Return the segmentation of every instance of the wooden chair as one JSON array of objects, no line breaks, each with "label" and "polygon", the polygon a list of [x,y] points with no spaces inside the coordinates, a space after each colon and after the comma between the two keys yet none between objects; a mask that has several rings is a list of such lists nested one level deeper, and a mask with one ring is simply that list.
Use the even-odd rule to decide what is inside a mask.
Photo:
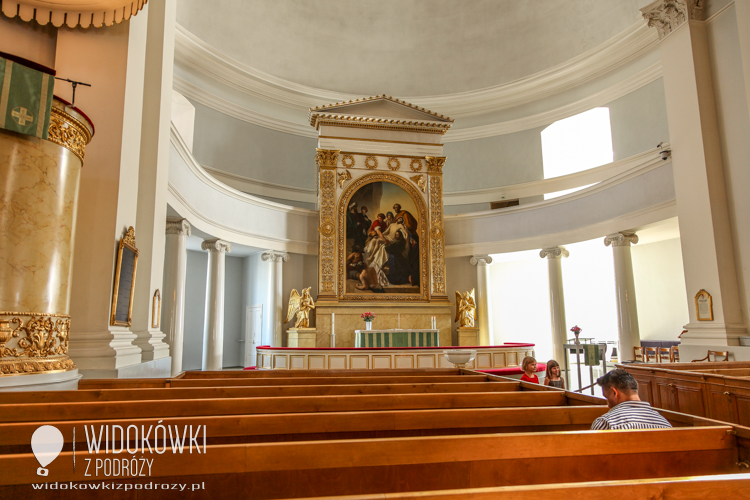
[{"label": "wooden chair", "polygon": [[671,361],[675,363],[676,363],[680,362],[679,351],[679,346],[677,345],[673,345],[675,346],[671,346],[670,351]]},{"label": "wooden chair", "polygon": [[648,363],[651,362],[657,361],[657,348],[655,347],[643,347],[643,352],[644,362]]},{"label": "wooden chair", "polygon": [[644,357],[643,348],[641,347],[634,347],[634,360],[640,362],[644,362]]},{"label": "wooden chair", "polygon": [[661,347],[657,347],[657,362],[661,363],[666,362],[672,362],[671,354],[670,352],[670,348]]},{"label": "wooden chair", "polygon": [[[706,361],[711,362],[711,356],[713,356],[715,361],[729,361],[729,351],[717,351],[707,350],[707,357],[696,360],[691,361],[694,362],[699,362]],[[722,356],[725,358],[721,360],[717,358]]]}]

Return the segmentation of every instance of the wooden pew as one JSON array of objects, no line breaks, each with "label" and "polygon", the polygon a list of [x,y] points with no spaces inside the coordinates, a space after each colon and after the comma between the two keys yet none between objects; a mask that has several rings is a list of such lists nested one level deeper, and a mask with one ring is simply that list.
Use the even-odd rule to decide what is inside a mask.
[{"label": "wooden pew", "polygon": [[21,392],[7,393],[0,393],[0,404],[107,401],[185,399],[304,396],[327,395],[434,393],[487,392],[506,392],[521,391],[519,382],[510,382],[488,383],[484,382],[466,383],[451,382],[446,383],[388,384],[347,385],[295,386],[274,386],[198,387],[123,389],[94,389],[71,391]]},{"label": "wooden pew", "polygon": [[[506,486],[705,475],[740,472],[737,463],[737,442],[730,425],[694,428],[604,432],[596,431],[421,437],[208,446],[205,453],[155,455],[150,477],[138,481],[205,484],[205,489],[190,498],[283,498],[319,495],[361,495],[370,493]],[[0,498],[16,498],[29,489],[28,484],[39,482],[36,459],[30,454],[0,455],[0,470],[14,470],[13,474],[0,474]],[[72,452],[63,452],[57,459],[59,466],[51,466],[47,481],[83,481],[93,479],[85,476],[84,467],[71,468]],[[79,452],[78,460],[83,462],[85,454]]]},{"label": "wooden pew", "polygon": [[745,498],[750,487],[750,474],[728,474],[702,477],[687,477],[656,479],[647,479],[635,481],[604,481],[547,485],[537,485],[414,492],[348,496],[322,497],[311,497],[310,500],[479,500],[527,500],[531,498],[574,498],[578,500],[599,500],[603,498],[632,499],[661,498],[659,499],[704,500],[708,498]]},{"label": "wooden pew", "polygon": [[234,370],[208,371],[190,371],[182,372],[180,378],[188,379],[225,378],[257,378],[318,377],[329,377],[334,378],[343,376],[350,377],[367,377],[375,375],[382,376],[413,376],[428,375],[433,377],[461,375],[461,370],[456,368],[419,368],[417,369],[379,369],[357,370],[346,369],[338,370]]},{"label": "wooden pew", "polygon": [[[358,385],[369,384],[416,383],[435,383],[436,377],[428,375],[414,376],[366,376],[354,377],[350,376],[332,377],[297,377],[247,378],[201,379],[174,379],[170,380],[171,387],[201,387],[224,386],[252,386],[275,385],[333,385],[354,384]],[[460,383],[482,382],[488,380],[487,375],[446,375],[437,377],[441,383],[455,382]]]},{"label": "wooden pew", "polygon": [[0,422],[28,422],[44,420],[78,420],[96,418],[128,418],[192,416],[287,413],[413,409],[463,408],[541,406],[565,406],[567,401],[564,392],[510,392],[482,393],[406,394],[279,397],[269,398],[224,398],[177,400],[170,400],[168,405],[156,400],[21,404],[0,404]]},{"label": "wooden pew", "polygon": [[[528,408],[489,408],[379,411],[281,414],[262,415],[214,416],[206,424],[206,417],[176,417],[164,419],[164,424],[178,427],[207,425],[208,444],[379,438],[434,435],[450,435],[492,433],[588,430],[592,422],[608,410],[602,406],[574,407],[539,407],[532,411]],[[83,449],[87,440],[83,427],[97,431],[104,425],[119,425],[124,428],[130,425],[147,428],[157,423],[155,418],[140,419],[104,419],[0,424],[0,453],[27,452],[32,434],[40,425],[47,424],[57,426],[67,443],[72,443],[75,428],[77,446]]]}]

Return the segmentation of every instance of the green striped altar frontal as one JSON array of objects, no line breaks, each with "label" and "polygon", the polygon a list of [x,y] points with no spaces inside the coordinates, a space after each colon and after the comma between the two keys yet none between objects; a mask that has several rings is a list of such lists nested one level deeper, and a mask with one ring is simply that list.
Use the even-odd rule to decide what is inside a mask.
[{"label": "green striped altar frontal", "polygon": [[0,128],[45,139],[47,139],[54,86],[54,76],[30,68],[4,58],[0,58],[0,80],[2,84],[0,95]]},{"label": "green striped altar frontal", "polygon": [[439,346],[439,333],[426,331],[398,331],[394,332],[390,331],[359,331],[360,340],[359,347],[435,347]]}]

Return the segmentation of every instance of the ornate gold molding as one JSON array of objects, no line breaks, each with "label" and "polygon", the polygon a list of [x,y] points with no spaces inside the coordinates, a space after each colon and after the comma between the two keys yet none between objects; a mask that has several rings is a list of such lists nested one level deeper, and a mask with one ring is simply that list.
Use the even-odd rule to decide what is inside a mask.
[{"label": "ornate gold molding", "polygon": [[68,149],[76,155],[83,163],[85,155],[85,147],[90,141],[92,137],[88,127],[72,116],[59,108],[52,106],[48,131],[48,140],[52,142]]},{"label": "ornate gold molding", "polygon": [[365,162],[365,166],[369,169],[376,169],[378,166],[378,160],[376,156],[367,156]]},{"label": "ornate gold molding", "polygon": [[[412,183],[402,176],[386,172],[380,173],[371,173],[353,180],[339,197],[337,209],[338,221],[338,255],[344,255],[346,239],[345,229],[346,217],[346,208],[351,198],[360,187],[375,182],[390,182],[397,185],[405,190],[413,200],[419,213],[419,223],[418,230],[420,242],[428,241],[427,207],[423,198]],[[346,276],[345,271],[345,263],[342,259],[338,264],[338,300],[355,301],[428,301],[430,297],[428,284],[429,272],[428,253],[426,245],[420,243],[420,254],[421,294],[378,294],[358,295],[345,293]]]},{"label": "ornate gold molding", "polygon": [[417,184],[420,189],[423,193],[426,191],[426,180],[424,175],[420,174],[421,175],[417,175],[410,177],[411,180]]},{"label": "ornate gold molding", "polygon": [[422,167],[422,163],[420,158],[415,158],[411,160],[410,167],[412,171],[417,172],[421,171]]},{"label": "ornate gold molding", "polygon": [[445,157],[435,157],[427,156],[425,157],[427,164],[427,171],[431,173],[442,173],[442,169],[445,163],[446,159]]},{"label": "ornate gold molding", "polygon": [[438,129],[415,126],[405,126],[386,124],[364,123],[360,122],[340,121],[331,119],[321,120],[318,121],[318,126],[335,126],[349,128],[359,128],[381,130],[427,133],[434,134],[446,134],[448,127]]},{"label": "ornate gold molding", "polygon": [[338,173],[338,181],[341,188],[343,188],[344,184],[349,180],[352,178],[351,173],[347,170],[343,171]]},{"label": "ornate gold molding", "polygon": [[353,155],[349,154],[344,154],[342,158],[342,165],[346,168],[350,168],[354,167],[355,163],[355,159]]},{"label": "ornate gold molding", "polygon": [[336,167],[340,150],[329,150],[319,149],[315,148],[317,152],[315,157],[316,165],[319,167]]},{"label": "ornate gold molding", "polygon": [[399,170],[401,165],[399,159],[396,157],[389,157],[387,164],[388,168],[394,171],[395,171]]},{"label": "ornate gold molding", "polygon": [[[444,244],[442,193],[442,178],[438,175],[429,175],[430,217],[430,236],[431,258],[432,282],[432,294],[446,294],[445,275]],[[441,168],[446,158],[437,158],[441,161],[438,166]]]},{"label": "ornate gold molding", "polygon": [[335,175],[333,170],[322,170],[319,177],[320,179],[320,206],[319,217],[320,225],[318,229],[321,236],[320,250],[321,282],[321,292],[334,292],[335,272]]},{"label": "ornate gold molding", "polygon": [[67,355],[69,343],[70,316],[60,314],[25,312],[0,312],[0,374],[4,375],[34,373],[76,369],[75,365]]}]

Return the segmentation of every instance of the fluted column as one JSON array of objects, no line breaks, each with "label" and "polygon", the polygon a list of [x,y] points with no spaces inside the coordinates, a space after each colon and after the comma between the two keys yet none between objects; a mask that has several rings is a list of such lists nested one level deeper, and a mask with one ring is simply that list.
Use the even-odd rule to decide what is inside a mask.
[{"label": "fluted column", "polygon": [[168,217],[166,225],[165,256],[165,271],[163,291],[162,318],[161,328],[166,334],[166,340],[170,347],[171,357],[171,375],[174,376],[182,371],[182,364],[184,329],[184,310],[187,254],[186,253],[186,239],[191,233],[191,226],[185,218]]},{"label": "fluted column", "polygon": [[553,247],[540,250],[540,258],[547,258],[548,268],[550,312],[552,337],[553,345],[553,358],[561,364],[565,358],[564,345],[567,340],[567,325],[565,311],[565,305],[561,262],[563,257],[568,258],[569,252],[563,247]]},{"label": "fluted column", "polygon": [[288,261],[290,255],[286,252],[282,252],[269,250],[262,254],[261,259],[270,263],[270,267],[268,283],[269,311],[269,321],[266,322],[267,327],[264,331],[263,340],[263,344],[278,347],[282,347],[282,303],[283,298],[282,295],[282,263]]},{"label": "fluted column", "polygon": [[202,241],[201,249],[208,251],[206,306],[204,320],[204,328],[202,370],[221,370],[223,366],[223,343],[224,309],[225,267],[225,253],[231,252],[231,243],[218,239],[212,239]]},{"label": "fluted column", "polygon": [[634,347],[640,346],[640,338],[633,271],[630,245],[638,243],[638,236],[634,233],[621,232],[609,235],[603,240],[606,246],[612,246],[613,250],[615,270],[615,279],[617,302],[619,342],[620,349],[619,358],[622,361],[634,360]]},{"label": "fluted column", "polygon": [[477,293],[476,298],[477,304],[476,315],[479,338],[480,345],[493,345],[495,341],[493,336],[492,319],[492,308],[490,284],[489,266],[492,262],[492,258],[488,255],[473,255],[470,260],[471,265],[477,266]]}]

